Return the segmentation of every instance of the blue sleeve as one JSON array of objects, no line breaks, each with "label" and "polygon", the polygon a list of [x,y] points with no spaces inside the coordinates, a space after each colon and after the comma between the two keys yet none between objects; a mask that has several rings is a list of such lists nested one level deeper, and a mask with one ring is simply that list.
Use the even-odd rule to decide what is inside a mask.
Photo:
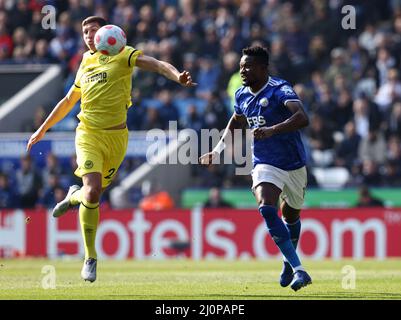
[{"label": "blue sleeve", "polygon": [[284,84],[276,89],[274,93],[279,104],[284,105],[288,101],[300,101],[299,97],[297,95],[292,87],[292,86],[287,83]]},{"label": "blue sleeve", "polygon": [[234,108],[235,114],[239,115],[243,115],[243,112],[240,106],[239,95],[239,91],[238,89],[235,93],[234,102]]}]

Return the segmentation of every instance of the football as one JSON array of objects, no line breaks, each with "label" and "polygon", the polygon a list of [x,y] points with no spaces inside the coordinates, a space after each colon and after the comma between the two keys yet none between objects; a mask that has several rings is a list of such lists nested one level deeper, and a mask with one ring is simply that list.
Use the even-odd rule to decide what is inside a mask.
[{"label": "football", "polygon": [[126,44],[126,36],[123,30],[119,27],[115,25],[106,25],[97,30],[94,39],[96,49],[104,55],[111,56],[117,55],[119,53],[123,50]]}]

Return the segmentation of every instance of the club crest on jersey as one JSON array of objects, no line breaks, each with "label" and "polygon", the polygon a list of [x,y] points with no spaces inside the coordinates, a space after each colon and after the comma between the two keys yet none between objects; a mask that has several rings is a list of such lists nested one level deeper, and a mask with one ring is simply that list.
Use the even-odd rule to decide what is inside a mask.
[{"label": "club crest on jersey", "polygon": [[267,107],[269,103],[268,99],[265,97],[263,97],[259,102],[262,107]]},{"label": "club crest on jersey", "polygon": [[104,65],[105,64],[108,62],[110,57],[105,55],[101,55],[99,58],[99,60],[98,60],[100,64]]},{"label": "club crest on jersey", "polygon": [[91,169],[93,166],[93,162],[90,160],[86,160],[84,164],[84,167],[87,169]]},{"label": "club crest on jersey", "polygon": [[279,89],[283,92],[284,92],[285,95],[295,95],[295,93],[292,88],[288,85],[285,85],[283,86]]}]

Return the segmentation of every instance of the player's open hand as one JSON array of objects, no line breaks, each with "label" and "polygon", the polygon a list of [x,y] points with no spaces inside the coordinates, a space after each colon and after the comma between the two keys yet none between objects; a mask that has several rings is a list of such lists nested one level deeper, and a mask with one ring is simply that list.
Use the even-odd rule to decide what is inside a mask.
[{"label": "player's open hand", "polygon": [[273,128],[269,127],[260,127],[252,130],[253,135],[255,139],[263,139],[271,137],[274,133],[274,132]]},{"label": "player's open hand", "polygon": [[197,83],[194,83],[190,74],[188,71],[183,71],[179,76],[179,81],[181,85],[188,87],[192,87],[197,85]]},{"label": "player's open hand", "polygon": [[34,133],[32,134],[27,144],[26,151],[29,152],[30,152],[32,145],[36,144],[38,142],[44,137],[46,131],[39,129]]},{"label": "player's open hand", "polygon": [[207,166],[210,166],[212,163],[213,159],[215,159],[217,157],[218,153],[213,151],[208,153],[207,153],[201,156],[198,160],[199,164]]}]

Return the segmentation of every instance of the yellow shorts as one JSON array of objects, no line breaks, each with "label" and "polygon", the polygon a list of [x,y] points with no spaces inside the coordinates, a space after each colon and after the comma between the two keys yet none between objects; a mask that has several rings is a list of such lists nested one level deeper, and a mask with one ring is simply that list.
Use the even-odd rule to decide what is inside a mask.
[{"label": "yellow shorts", "polygon": [[112,181],[126,154],[128,143],[128,129],[106,130],[98,129],[100,130],[87,129],[81,124],[79,124],[76,130],[75,145],[77,157],[77,163],[78,167],[75,171],[75,175],[79,177],[89,173],[98,172],[102,174],[102,188],[107,187]]}]

